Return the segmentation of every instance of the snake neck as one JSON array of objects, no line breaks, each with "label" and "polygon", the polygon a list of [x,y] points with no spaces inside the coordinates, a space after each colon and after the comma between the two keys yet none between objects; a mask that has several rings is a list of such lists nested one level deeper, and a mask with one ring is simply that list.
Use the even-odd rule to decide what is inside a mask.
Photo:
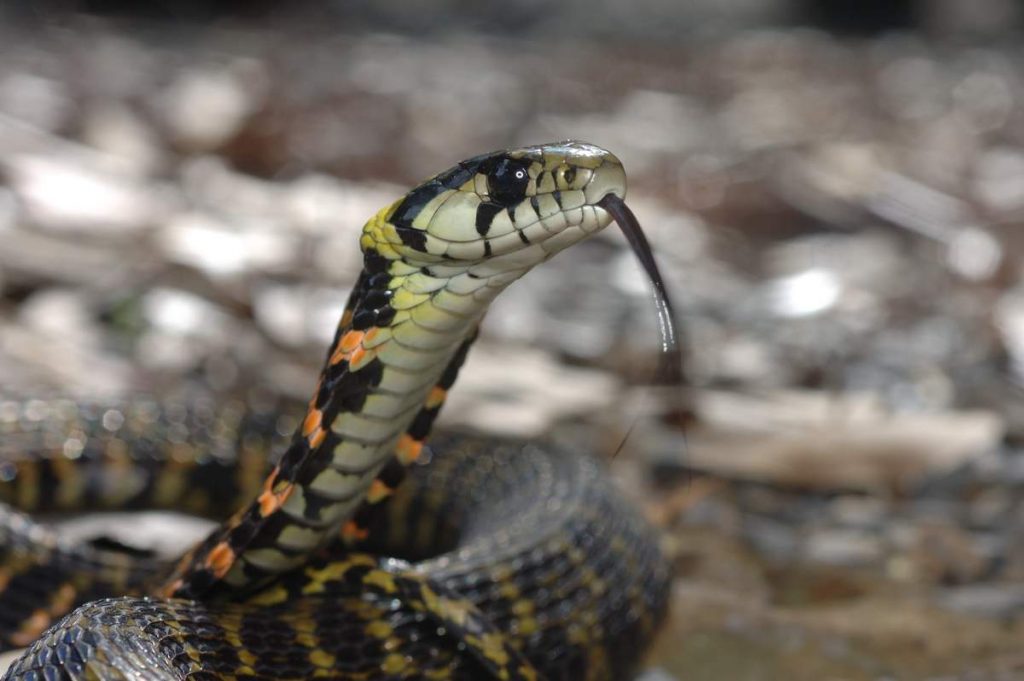
[{"label": "snake neck", "polygon": [[[307,560],[309,555],[340,535],[359,536],[352,516],[366,500],[377,501],[390,486],[389,471],[415,461],[489,305],[504,288],[530,268],[499,263],[483,268],[448,264],[411,262],[386,249],[389,258],[364,240],[364,267],[346,306],[303,421],[283,455],[264,482],[262,493],[184,557],[156,591],[162,596],[208,598],[248,593]],[[383,210],[363,231],[372,234],[387,214]]]},{"label": "snake neck", "polygon": [[597,202],[625,193],[625,176],[618,159],[602,149],[581,143],[569,142],[490,153],[468,159],[423,183],[367,221],[360,237],[365,264],[339,325],[304,420],[278,463],[266,478],[262,493],[188,554],[156,590],[159,595],[210,599],[248,593],[304,562],[343,529],[345,536],[359,538],[359,509],[385,496],[418,454],[486,309],[503,289],[534,266],[607,225],[611,216]]}]

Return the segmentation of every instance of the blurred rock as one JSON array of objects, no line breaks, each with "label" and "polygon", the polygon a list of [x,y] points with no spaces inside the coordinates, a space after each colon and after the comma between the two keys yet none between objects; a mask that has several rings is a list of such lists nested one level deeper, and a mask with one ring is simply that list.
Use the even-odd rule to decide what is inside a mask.
[{"label": "blurred rock", "polygon": [[1024,150],[1003,147],[988,150],[979,157],[974,176],[975,192],[986,208],[998,214],[1012,214],[1024,209]]},{"label": "blurred rock", "polygon": [[858,529],[876,529],[886,521],[887,505],[878,498],[863,496],[843,495],[830,502],[830,511],[835,522],[842,527]]},{"label": "blurred rock", "polygon": [[16,224],[18,213],[18,207],[14,193],[6,188],[0,187],[0,233],[10,231]]},{"label": "blurred rock", "polygon": [[4,247],[0,249],[0,268],[4,269],[11,280],[36,282],[40,280],[98,288],[123,284],[129,277],[129,272],[149,269],[152,264],[142,260],[134,260],[102,246],[81,244],[64,240],[58,237],[19,230],[10,230],[4,237]]},{"label": "blurred rock", "polygon": [[952,611],[981,617],[1004,618],[1024,612],[1024,584],[1014,584],[991,584],[962,586],[944,590],[940,594],[938,598],[941,604]]},{"label": "blurred rock", "polygon": [[349,291],[303,286],[269,285],[260,288],[254,296],[254,312],[256,320],[269,336],[281,344],[294,347],[305,348],[313,345],[327,347],[332,340]]},{"label": "blurred rock", "polygon": [[1010,367],[1019,382],[1024,380],[1024,284],[1018,284],[1002,294],[993,309],[994,323],[1000,334],[1003,345],[1009,355]]},{"label": "blurred rock", "polygon": [[89,108],[84,114],[82,124],[82,138],[85,143],[123,162],[127,172],[142,175],[147,175],[157,170],[164,156],[161,143],[153,129],[137,114],[130,108],[122,103],[100,102]]},{"label": "blurred rock", "polygon": [[966,279],[978,281],[989,279],[996,274],[1003,258],[1003,250],[1001,244],[990,232],[974,226],[964,225],[950,240],[947,255],[947,262],[953,271]]},{"label": "blurred rock", "polygon": [[660,668],[653,668],[641,672],[639,676],[636,677],[635,681],[678,681],[677,677]]},{"label": "blurred rock", "polygon": [[994,414],[984,412],[916,413],[886,413],[872,397],[851,395],[837,397],[811,392],[777,393],[765,399],[709,392],[697,396],[701,424],[689,430],[689,466],[731,477],[821,489],[897,490],[910,488],[925,477],[951,470],[977,457],[997,444],[1002,432],[1002,421]]},{"label": "blurred rock", "polygon": [[224,312],[206,300],[180,290],[164,289],[154,289],[143,296],[142,307],[144,317],[155,330],[181,336],[204,337],[214,337],[226,334],[228,330],[229,318]]},{"label": "blurred rock", "polygon": [[831,142],[818,145],[809,153],[794,155],[786,159],[784,171],[777,179],[782,197],[799,209],[820,219],[841,224],[855,221],[858,214],[858,206],[875,193],[885,170],[885,156],[882,150],[872,145],[843,142]]},{"label": "blurred rock", "polygon": [[72,114],[74,106],[66,84],[56,80],[25,72],[12,72],[0,79],[0,113],[28,122],[41,129],[51,131],[63,126]]},{"label": "blurred rock", "polygon": [[855,530],[823,530],[814,533],[806,539],[803,550],[807,560],[828,565],[847,567],[861,567],[876,564],[883,557],[883,548],[878,538],[870,534]]},{"label": "blurred rock", "polygon": [[4,159],[3,168],[10,177],[11,187],[24,206],[26,220],[43,228],[58,231],[101,233],[137,232],[152,227],[160,215],[169,209],[168,197],[159,188],[141,183],[137,178],[104,171],[98,167],[86,165],[81,159],[36,155],[20,155]]},{"label": "blurred rock", "polygon": [[182,71],[161,95],[161,104],[158,108],[175,142],[192,151],[206,151],[218,148],[238,132],[246,118],[255,110],[263,96],[264,76],[258,63],[242,59],[228,69],[199,68]]},{"label": "blurred rock", "polygon": [[69,541],[82,542],[99,537],[109,538],[130,547],[151,551],[158,556],[171,559],[180,554],[184,548],[200,540],[213,529],[214,523],[208,520],[175,513],[150,512],[90,514],[77,518],[63,520],[55,525],[59,536]]},{"label": "blurred rock", "polygon": [[975,581],[982,577],[989,566],[982,544],[974,537],[953,523],[947,514],[932,514],[923,517],[914,530],[913,542],[910,547],[908,556],[918,580],[924,580],[928,583],[961,584]]},{"label": "blurred rock", "polygon": [[214,277],[241,275],[257,269],[272,272],[286,271],[293,263],[297,255],[297,244],[284,233],[270,224],[259,224],[242,227],[229,224],[202,213],[186,213],[173,216],[162,228],[159,237],[159,243],[168,260],[197,268]]},{"label": "blurred rock", "polygon": [[782,317],[801,317],[814,315],[827,311],[837,303],[842,293],[839,282],[832,272],[824,269],[814,268],[786,277],[768,283],[767,297],[772,311]]},{"label": "blurred rock", "polygon": [[20,318],[26,326],[38,332],[46,334],[56,339],[73,338],[77,345],[95,348],[99,346],[101,338],[100,329],[91,315],[88,299],[79,292],[68,289],[44,289],[32,295],[20,308]]},{"label": "blurred rock", "polygon": [[801,541],[797,532],[791,525],[763,517],[749,515],[743,519],[743,536],[752,547],[771,561],[775,561],[783,563],[792,560],[799,550]]},{"label": "blurred rock", "polygon": [[548,354],[526,348],[504,348],[479,342],[460,371],[459,388],[451,392],[438,423],[450,426],[472,427],[489,433],[524,438],[535,438],[550,428],[557,420],[594,412],[608,407],[616,397],[616,381],[603,372],[566,367],[558,364]]}]

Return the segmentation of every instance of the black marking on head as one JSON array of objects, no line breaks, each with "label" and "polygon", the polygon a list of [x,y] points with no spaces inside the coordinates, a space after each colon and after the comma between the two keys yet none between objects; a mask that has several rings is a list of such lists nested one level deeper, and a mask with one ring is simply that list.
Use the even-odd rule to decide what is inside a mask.
[{"label": "black marking on head", "polygon": [[506,212],[511,222],[515,225],[515,214],[513,205],[506,207]]},{"label": "black marking on head", "polygon": [[386,272],[390,261],[380,255],[376,249],[368,248],[364,254],[364,270],[374,274]]},{"label": "black marking on head", "polygon": [[482,236],[486,236],[490,230],[494,217],[503,210],[503,206],[495,203],[483,202],[477,208],[475,223],[477,232]]},{"label": "black marking on head", "polygon": [[[394,210],[389,220],[397,229],[402,236],[404,230],[413,230],[412,224],[422,208],[444,191],[457,189],[471,179],[478,171],[486,157],[476,157],[463,162],[452,168],[440,174],[409,192],[401,202]],[[403,234],[403,243],[417,250],[424,250],[407,241]],[[413,231],[422,233],[419,229]]]},{"label": "black marking on head", "polygon": [[517,230],[517,233],[520,239],[523,243],[528,245],[531,243],[524,230]]},{"label": "black marking on head", "polygon": [[551,194],[557,205],[559,209],[562,209],[562,194],[560,190],[554,190]]},{"label": "black marking on head", "polygon": [[535,195],[530,197],[530,204],[532,208],[539,217],[541,216],[538,196]]},{"label": "black marking on head", "polygon": [[486,240],[484,242],[484,257],[490,257],[492,254],[492,247],[490,241]]},{"label": "black marking on head", "polygon": [[400,227],[396,226],[396,231],[401,239],[403,244],[414,250],[421,252],[426,252],[426,233],[422,230],[411,227]]},{"label": "black marking on head", "polygon": [[403,200],[394,210],[389,221],[399,229],[412,229],[412,223],[424,206],[445,190],[445,187],[434,179],[409,192]]},{"label": "black marking on head", "polygon": [[470,180],[479,172],[481,167],[487,161],[487,155],[472,158],[462,162],[456,166],[440,174],[434,178],[434,181],[439,183],[447,189],[457,189]]},{"label": "black marking on head", "polygon": [[530,179],[528,171],[530,164],[529,160],[512,158],[502,155],[495,157],[482,169],[487,175],[488,195],[492,201],[508,207],[523,200]]}]

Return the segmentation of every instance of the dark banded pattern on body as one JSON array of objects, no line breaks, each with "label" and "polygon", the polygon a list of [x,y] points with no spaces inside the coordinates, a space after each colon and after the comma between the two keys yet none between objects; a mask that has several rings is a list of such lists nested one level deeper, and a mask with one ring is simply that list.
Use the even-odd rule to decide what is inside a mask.
[{"label": "dark banded pattern on body", "polygon": [[[502,678],[496,661],[521,653],[539,679],[626,679],[664,614],[670,576],[653,531],[612,488],[597,462],[580,453],[463,436],[438,438],[430,465],[410,467],[410,477],[385,504],[372,507],[368,520],[369,536],[349,550],[337,545],[240,604],[142,600],[137,597],[155,567],[154,562],[39,539],[46,530],[28,521],[10,524],[0,515],[0,527],[19,527],[21,561],[41,560],[45,569],[19,571],[20,589],[0,591],[0,602],[24,607],[34,594],[51,593],[44,605],[66,596],[71,583],[83,585],[72,601],[102,599],[80,609],[37,642],[4,679],[31,680],[31,675],[84,668],[104,679],[135,669],[144,679],[212,678],[381,680]],[[24,641],[33,622],[9,623],[0,615],[0,634]],[[0,565],[14,567],[9,554],[0,558]],[[111,469],[97,468],[91,471],[104,478]],[[527,670],[512,678],[535,678]],[[459,645],[467,636],[479,645]]]}]

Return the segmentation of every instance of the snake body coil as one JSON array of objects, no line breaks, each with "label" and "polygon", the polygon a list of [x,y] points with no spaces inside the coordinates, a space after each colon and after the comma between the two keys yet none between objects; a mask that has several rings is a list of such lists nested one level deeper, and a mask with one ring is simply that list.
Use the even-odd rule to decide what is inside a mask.
[{"label": "snake body coil", "polygon": [[[480,155],[432,178],[374,216],[362,230],[363,267],[298,430],[248,502],[172,566],[104,546],[66,545],[19,512],[4,509],[0,532],[0,633],[9,645],[24,645],[42,635],[3,677],[14,679],[99,678],[578,679],[620,678],[633,666],[664,612],[669,577],[653,531],[614,493],[592,460],[577,454],[506,443],[450,442],[399,487],[411,463],[422,462],[425,440],[489,304],[507,285],[550,256],[606,226],[611,218],[604,206],[625,194],[625,175],[616,157],[592,145],[568,142]],[[221,465],[204,450],[221,441],[184,424],[169,446],[153,435],[172,418],[158,408],[141,425],[131,406],[69,412],[78,446],[53,446],[16,418],[7,433],[4,499],[27,509],[103,500],[110,460],[148,460],[132,490],[118,495],[123,503],[172,506],[190,491],[182,476]],[[219,471],[249,479],[266,446],[250,416],[216,416],[239,460]],[[43,634],[51,621],[85,603]]]}]

